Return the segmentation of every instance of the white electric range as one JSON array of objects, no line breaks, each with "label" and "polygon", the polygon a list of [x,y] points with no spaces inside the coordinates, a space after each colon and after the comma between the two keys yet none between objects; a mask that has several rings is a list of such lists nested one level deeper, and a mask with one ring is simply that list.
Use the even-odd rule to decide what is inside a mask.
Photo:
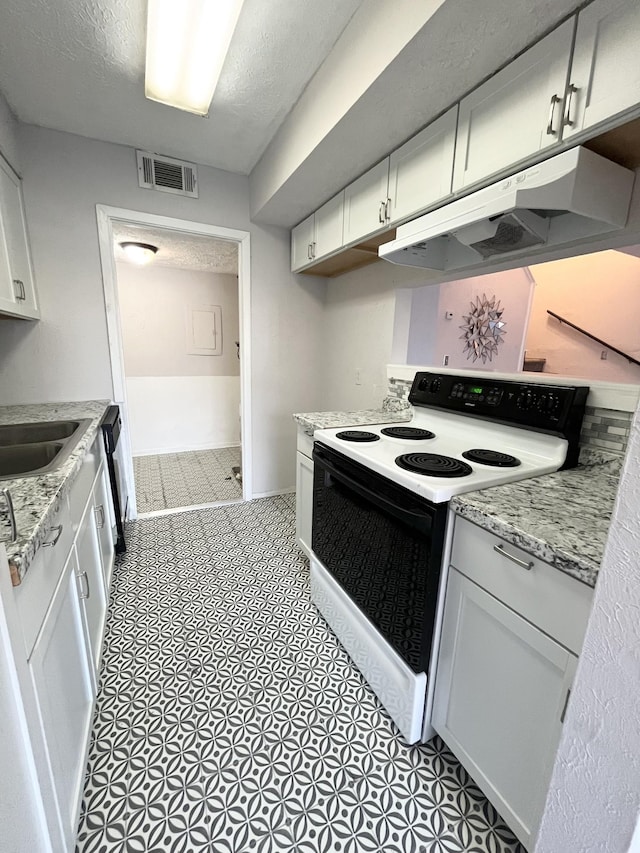
[{"label": "white electric range", "polygon": [[588,388],[536,384],[447,374],[416,373],[409,399],[415,409],[411,423],[321,430],[314,432],[314,490],[311,571],[312,598],[409,743],[419,741],[427,729],[426,697],[449,500],[454,496],[548,473],[577,464],[580,431]]}]

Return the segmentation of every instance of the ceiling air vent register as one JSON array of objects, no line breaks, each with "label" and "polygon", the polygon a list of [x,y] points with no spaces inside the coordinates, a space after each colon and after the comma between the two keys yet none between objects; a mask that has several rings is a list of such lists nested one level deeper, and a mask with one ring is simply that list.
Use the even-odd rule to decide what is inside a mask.
[{"label": "ceiling air vent register", "polygon": [[136,150],[139,187],[198,198],[197,172],[195,164],[172,158],[158,155],[148,152]]}]

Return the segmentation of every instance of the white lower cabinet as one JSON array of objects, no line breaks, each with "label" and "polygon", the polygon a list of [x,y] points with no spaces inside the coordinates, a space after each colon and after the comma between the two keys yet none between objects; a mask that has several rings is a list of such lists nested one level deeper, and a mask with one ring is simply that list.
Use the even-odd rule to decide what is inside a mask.
[{"label": "white lower cabinet", "polygon": [[542,811],[562,726],[562,716],[577,662],[576,657],[453,568],[449,576],[438,671],[433,725],[526,848],[532,848]]},{"label": "white lower cabinet", "polygon": [[541,818],[592,599],[592,589],[465,520],[456,518],[438,656],[432,725],[528,851],[533,849]]},{"label": "white lower cabinet", "polygon": [[73,849],[83,782],[93,705],[93,684],[85,648],[84,624],[77,587],[77,567],[75,553],[71,551],[29,661],[37,701],[41,727],[45,742],[51,780],[57,803],[62,835],[68,850]]},{"label": "white lower cabinet", "polygon": [[114,546],[105,471],[100,442],[97,438],[82,461],[71,489],[52,518],[45,540],[33,559],[23,583],[13,589],[16,627],[15,646],[29,686],[25,696],[26,727],[34,747],[37,782],[46,812],[51,849],[56,853],[65,853],[73,849],[78,819],[106,616],[109,583],[114,557]]},{"label": "white lower cabinet", "polygon": [[298,435],[296,461],[296,539],[298,544],[309,558],[311,554],[312,530],[314,464],[311,455],[313,447],[313,438],[307,435],[302,428],[298,428]]}]

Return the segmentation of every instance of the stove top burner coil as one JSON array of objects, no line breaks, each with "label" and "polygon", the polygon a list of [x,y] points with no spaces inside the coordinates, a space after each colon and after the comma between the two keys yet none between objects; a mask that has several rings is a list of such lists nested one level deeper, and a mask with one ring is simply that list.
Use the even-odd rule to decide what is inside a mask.
[{"label": "stove top burner coil", "polygon": [[511,455],[496,451],[485,449],[472,449],[462,453],[462,456],[470,461],[489,466],[496,467],[516,467],[521,464],[520,460]]},{"label": "stove top burner coil", "polygon": [[383,428],[380,432],[386,436],[402,439],[419,440],[423,440],[435,438],[435,434],[428,430],[417,428],[402,426],[393,427]]},{"label": "stove top burner coil", "polygon": [[469,476],[473,469],[466,463],[454,458],[438,454],[420,453],[410,453],[398,456],[395,461],[398,466],[406,470],[423,475],[448,478]]},{"label": "stove top burner coil", "polygon": [[371,442],[380,440],[380,437],[376,434],[367,431],[351,430],[345,430],[336,434],[336,438],[338,438],[346,441],[359,442]]}]

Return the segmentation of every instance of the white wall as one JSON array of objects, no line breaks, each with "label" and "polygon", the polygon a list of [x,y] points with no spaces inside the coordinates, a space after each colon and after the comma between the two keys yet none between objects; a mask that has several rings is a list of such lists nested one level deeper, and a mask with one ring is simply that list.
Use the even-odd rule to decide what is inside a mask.
[{"label": "white wall", "polygon": [[528,355],[546,358],[545,372],[619,382],[640,382],[640,367],[609,351],[606,361],[601,359],[601,354],[606,348],[548,315],[546,310],[551,310],[636,358],[640,360],[640,338],[638,334],[638,319],[640,315],[640,257],[611,250],[532,266],[531,271],[536,281],[536,287],[526,345]]},{"label": "white wall", "polygon": [[[134,455],[177,452],[236,445],[240,443],[240,391],[239,362],[235,341],[239,340],[238,276],[154,266],[141,267],[120,262],[116,266],[132,451]],[[222,352],[218,355],[195,355],[190,353],[187,332],[187,311],[201,305],[218,305],[221,309]]]},{"label": "white wall", "polygon": [[[421,283],[422,276],[419,270],[379,262],[327,281],[327,289],[321,354],[320,359],[322,382],[324,387],[323,408],[329,410],[379,408],[387,390],[386,366],[391,357],[394,326],[395,289]],[[356,384],[356,369],[361,370],[361,384]]]},{"label": "white wall", "polygon": [[640,727],[638,723],[638,698],[640,691],[640,578],[637,571],[640,543],[640,408],[633,422],[627,455],[594,599],[594,603],[572,692],[535,853],[626,853],[632,842],[640,804]]},{"label": "white wall", "polygon": [[220,448],[240,444],[240,423],[239,419],[240,391],[239,378],[234,376],[145,376],[125,378],[133,456],[141,455],[182,452],[211,448]]},{"label": "white wall", "polygon": [[251,232],[253,338],[251,344],[253,367],[251,382],[254,448],[252,477],[256,495],[294,486],[295,426],[290,413],[318,408],[321,391],[306,380],[309,366],[317,363],[319,331],[322,314],[323,282],[293,276],[289,271],[289,233],[279,228],[258,226],[249,221],[248,178],[205,167],[199,167],[200,198],[196,200],[138,188],[134,149],[29,126],[20,126],[20,135],[25,197],[43,320],[38,323],[4,320],[0,337],[0,398],[3,403],[93,399],[112,396],[105,313],[96,225],[96,203],[246,230]]}]

